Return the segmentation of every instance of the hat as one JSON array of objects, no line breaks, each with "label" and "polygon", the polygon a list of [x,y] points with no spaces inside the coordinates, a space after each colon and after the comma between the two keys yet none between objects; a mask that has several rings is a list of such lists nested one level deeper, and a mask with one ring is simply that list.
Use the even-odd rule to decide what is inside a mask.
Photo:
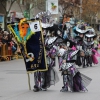
[{"label": "hat", "polygon": [[87,33],[90,34],[95,34],[95,32],[94,28],[90,27],[87,27]]},{"label": "hat", "polygon": [[88,30],[87,29],[85,25],[86,24],[78,24],[74,30],[75,33],[78,34],[83,34],[87,33]]},{"label": "hat", "polygon": [[86,34],[85,37],[88,38],[94,38],[98,35],[94,34]]},{"label": "hat", "polygon": [[66,39],[65,41],[64,39],[64,43],[70,42],[70,46],[69,47],[71,48],[76,45],[76,42],[70,39]]}]

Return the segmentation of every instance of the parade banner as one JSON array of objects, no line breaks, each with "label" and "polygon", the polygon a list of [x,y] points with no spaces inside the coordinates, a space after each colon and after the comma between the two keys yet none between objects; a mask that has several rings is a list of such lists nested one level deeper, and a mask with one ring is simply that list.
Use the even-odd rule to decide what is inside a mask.
[{"label": "parade banner", "polygon": [[42,34],[41,28],[40,25],[40,21],[35,21],[31,22],[33,21],[28,22],[23,19],[24,20],[19,21],[21,22],[14,25],[15,24],[9,24],[8,27],[9,29],[13,34],[15,38],[19,44],[21,48],[22,55],[23,55],[26,67],[27,74],[28,73],[30,73],[38,71],[46,71],[47,69],[45,50],[43,40],[44,40]]},{"label": "parade banner", "polygon": [[58,14],[58,0],[47,0],[46,7],[47,10],[50,11],[51,14]]}]

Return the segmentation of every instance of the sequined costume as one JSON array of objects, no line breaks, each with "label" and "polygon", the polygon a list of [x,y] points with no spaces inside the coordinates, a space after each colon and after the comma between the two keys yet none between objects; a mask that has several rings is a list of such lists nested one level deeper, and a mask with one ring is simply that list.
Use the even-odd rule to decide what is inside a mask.
[{"label": "sequined costume", "polygon": [[54,22],[52,16],[51,18],[51,14],[48,10],[47,12],[42,12],[36,15],[35,18],[37,18],[41,19],[42,22],[41,23],[42,28],[44,32],[43,34],[44,36],[44,42],[45,50],[47,57],[46,57],[48,69],[47,71],[42,71],[36,72],[34,73],[34,77],[35,81],[33,82],[35,82],[34,89],[32,89],[36,92],[40,90],[47,90],[47,88],[48,88],[52,85],[53,85],[57,82],[59,81],[58,75],[57,74],[54,68],[53,68],[55,64],[54,58],[55,60],[55,55],[52,54],[55,53],[56,55],[56,51],[53,47],[53,44],[51,43],[55,43],[54,42],[57,37],[49,37],[48,35],[49,31],[51,35],[52,31],[54,31],[55,34],[55,32],[54,23],[52,22]]},{"label": "sequined costume", "polygon": [[94,37],[97,35],[93,34],[86,34],[85,37],[84,42],[82,43],[84,43],[83,47],[85,54],[86,64],[85,64],[87,67],[90,66],[92,67],[93,59],[95,52],[92,50],[95,49],[94,44]]},{"label": "sequined costume", "polygon": [[73,29],[76,35],[75,38],[75,40],[77,44],[77,49],[80,50],[77,57],[76,64],[79,66],[83,66],[84,69],[85,65],[85,58],[83,54],[84,54],[83,45],[83,43],[84,37],[87,32],[86,25],[83,23],[78,24],[74,29]]},{"label": "sequined costume", "polygon": [[[63,64],[62,67],[63,83],[63,86],[61,90],[59,91],[63,92],[67,92],[68,91],[68,87],[69,87],[71,92],[74,92],[87,91],[86,86],[86,84],[84,84],[84,81],[82,77],[84,76],[77,70],[77,69],[75,65],[76,57],[79,50],[76,50],[74,51],[70,49],[71,50],[69,50],[64,54],[63,59],[66,60],[66,63]],[[89,84],[91,80],[91,79],[84,75],[86,80],[87,80],[87,84]]]}]

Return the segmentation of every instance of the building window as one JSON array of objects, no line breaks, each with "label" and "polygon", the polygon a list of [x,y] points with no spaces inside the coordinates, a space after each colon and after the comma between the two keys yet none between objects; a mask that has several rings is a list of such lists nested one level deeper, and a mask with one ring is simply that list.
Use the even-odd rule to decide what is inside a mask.
[{"label": "building window", "polygon": [[0,15],[0,23],[2,23],[4,18],[4,16]]}]

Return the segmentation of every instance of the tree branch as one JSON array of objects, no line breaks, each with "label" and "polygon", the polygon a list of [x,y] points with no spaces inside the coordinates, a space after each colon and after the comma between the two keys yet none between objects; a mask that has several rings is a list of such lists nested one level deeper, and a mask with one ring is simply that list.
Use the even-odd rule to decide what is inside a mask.
[{"label": "tree branch", "polygon": [[12,1],[9,8],[7,12],[7,16],[12,6],[16,0],[12,0],[14,1],[10,0]]},{"label": "tree branch", "polygon": [[19,3],[18,2],[17,0],[18,7],[19,6],[22,13],[23,13],[23,11]]},{"label": "tree branch", "polygon": [[[6,13],[6,7],[7,6],[3,5],[7,3],[5,1],[1,0],[0,1],[1,5],[4,9]],[[4,1],[5,3],[3,3]]]}]

